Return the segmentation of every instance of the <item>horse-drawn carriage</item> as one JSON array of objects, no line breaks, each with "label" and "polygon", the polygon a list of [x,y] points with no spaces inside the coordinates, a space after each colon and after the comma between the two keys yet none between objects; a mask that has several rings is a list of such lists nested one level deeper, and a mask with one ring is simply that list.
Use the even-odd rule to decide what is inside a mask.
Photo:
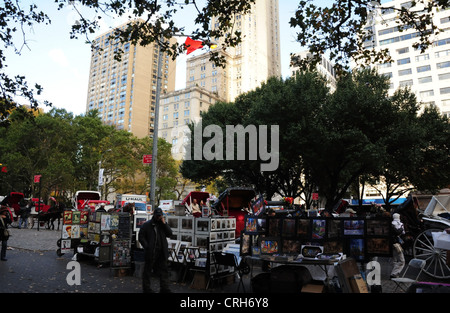
[{"label": "horse-drawn carriage", "polygon": [[46,229],[50,229],[54,230],[55,228],[54,222],[57,221],[58,223],[57,230],[59,230],[60,224],[60,220],[62,217],[62,213],[64,210],[64,204],[57,201],[54,197],[50,197],[51,204],[46,204],[41,200],[37,198],[32,198],[31,201],[32,205],[30,215],[28,221],[28,228],[33,228],[36,224],[39,231],[39,227],[45,227]]},{"label": "horse-drawn carriage", "polygon": [[17,192],[11,192],[2,200],[1,204],[9,208],[12,216],[12,221],[11,226],[15,228],[19,227],[19,219],[21,215],[21,205],[25,205],[23,202],[27,203],[31,200],[31,207],[28,214],[27,221],[27,228],[32,229],[36,224],[38,229],[41,226],[50,229],[55,229],[54,222],[58,219],[58,230],[59,228],[59,220],[62,216],[63,207],[62,204],[58,203],[55,198],[51,197],[50,200],[54,201],[53,205],[48,205],[37,198],[26,199],[23,193]]},{"label": "horse-drawn carriage", "polygon": [[24,194],[19,192],[10,192],[1,202],[0,204],[7,207],[12,217],[11,227],[17,227],[19,223],[19,218],[20,206],[19,204],[22,199],[24,199]]},{"label": "horse-drawn carriage", "polygon": [[434,278],[446,279],[450,279],[450,257],[449,250],[437,247],[435,243],[436,234],[443,233],[444,230],[450,228],[450,195],[443,195],[439,196],[432,196],[425,209],[421,209],[417,198],[411,196],[394,211],[401,215],[401,219],[405,226],[405,244],[404,246],[406,253],[411,254],[415,258],[426,260],[426,265],[423,271]]}]

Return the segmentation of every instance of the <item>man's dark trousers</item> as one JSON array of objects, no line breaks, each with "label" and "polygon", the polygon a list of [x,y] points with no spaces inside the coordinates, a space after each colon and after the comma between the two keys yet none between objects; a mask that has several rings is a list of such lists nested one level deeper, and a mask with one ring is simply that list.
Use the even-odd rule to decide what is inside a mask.
[{"label": "man's dark trousers", "polygon": [[157,251],[157,253],[149,259],[145,259],[145,263],[143,275],[143,292],[148,293],[155,292],[151,288],[151,281],[152,269],[155,274],[159,275],[160,281],[160,292],[165,292],[169,291],[169,275],[168,271],[167,260],[164,260],[164,256],[161,252]]}]

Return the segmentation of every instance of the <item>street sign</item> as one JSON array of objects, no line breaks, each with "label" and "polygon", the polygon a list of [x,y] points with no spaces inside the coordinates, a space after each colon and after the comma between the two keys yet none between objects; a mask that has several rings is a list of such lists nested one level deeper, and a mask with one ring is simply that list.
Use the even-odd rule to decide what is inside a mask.
[{"label": "street sign", "polygon": [[319,200],[319,194],[317,193],[312,193],[312,200]]},{"label": "street sign", "polygon": [[39,183],[40,181],[41,175],[35,175],[34,178],[34,183]]},{"label": "street sign", "polygon": [[152,162],[152,155],[143,155],[143,164],[151,164]]}]

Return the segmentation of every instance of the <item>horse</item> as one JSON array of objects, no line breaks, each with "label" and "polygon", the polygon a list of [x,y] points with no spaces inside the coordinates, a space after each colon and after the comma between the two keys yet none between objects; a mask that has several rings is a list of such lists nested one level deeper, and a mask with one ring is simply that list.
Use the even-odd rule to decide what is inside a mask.
[{"label": "horse", "polygon": [[57,230],[59,230],[60,226],[60,220],[62,217],[64,210],[64,204],[60,203],[56,203],[55,205],[49,208],[47,212],[39,212],[38,217],[38,223],[43,223],[45,224],[47,229],[51,229],[54,230],[55,228],[54,222],[58,219],[58,223]]}]

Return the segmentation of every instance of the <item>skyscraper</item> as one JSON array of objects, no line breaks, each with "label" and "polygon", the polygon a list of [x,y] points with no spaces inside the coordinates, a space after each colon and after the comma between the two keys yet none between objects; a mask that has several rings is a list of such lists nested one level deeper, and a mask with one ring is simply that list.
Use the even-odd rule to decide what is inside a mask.
[{"label": "skyscraper", "polygon": [[[154,110],[156,103],[156,95],[157,73],[159,50],[158,46],[154,43],[147,46],[133,45],[129,43],[121,44],[118,39],[114,40],[108,39],[114,29],[94,39],[95,46],[92,51],[86,111],[98,109],[101,120],[106,124],[114,125],[119,129],[127,130],[140,138],[148,136],[152,137],[154,129]],[[166,53],[163,57],[161,94],[175,90],[175,72],[176,63]],[[123,49],[123,54],[120,61],[114,60],[114,52],[118,49]],[[126,27],[125,24],[118,27]]]},{"label": "skyscraper", "polygon": [[[210,55],[206,52],[188,58],[186,62],[186,88],[165,94],[161,96],[158,135],[173,144],[172,155],[177,159],[182,159],[185,153],[184,145],[187,141],[189,134],[188,124],[192,121],[197,122],[201,120],[200,113],[208,110],[209,106],[220,100],[232,102],[240,94],[254,90],[271,76],[281,77],[280,34],[278,0],[258,0],[252,6],[251,13],[230,17],[234,22],[234,30],[240,30],[242,41],[237,47],[221,49],[221,38],[217,38],[213,41],[219,45],[218,52],[225,57],[226,67],[220,67],[209,61]],[[211,28],[218,27],[212,19]]]},{"label": "skyscraper", "polygon": [[373,37],[365,43],[366,48],[388,49],[393,62],[376,65],[380,73],[389,77],[391,83],[390,94],[400,87],[409,87],[416,95],[419,101],[427,105],[435,105],[445,115],[450,116],[450,23],[449,10],[435,11],[433,22],[442,32],[432,34],[431,39],[433,43],[424,54],[413,47],[413,43],[418,42],[419,38],[418,32],[411,28],[400,31],[398,23],[398,9],[404,7],[410,10],[421,11],[419,5],[413,7],[413,1],[395,0],[375,6],[371,12],[370,21],[368,27],[372,29]]},{"label": "skyscraper", "polygon": [[[209,59],[209,54],[207,53],[189,58],[186,65],[186,87],[199,86],[217,94],[226,101],[233,101],[238,95],[255,89],[272,76],[281,77],[280,36],[279,13],[278,0],[257,0],[252,6],[251,13],[230,17],[234,24],[233,31],[240,31],[242,42],[238,46],[220,49],[222,38],[217,38],[213,40],[219,44],[219,53],[226,58],[226,68],[216,67]],[[213,18],[211,28],[218,27]]]}]

